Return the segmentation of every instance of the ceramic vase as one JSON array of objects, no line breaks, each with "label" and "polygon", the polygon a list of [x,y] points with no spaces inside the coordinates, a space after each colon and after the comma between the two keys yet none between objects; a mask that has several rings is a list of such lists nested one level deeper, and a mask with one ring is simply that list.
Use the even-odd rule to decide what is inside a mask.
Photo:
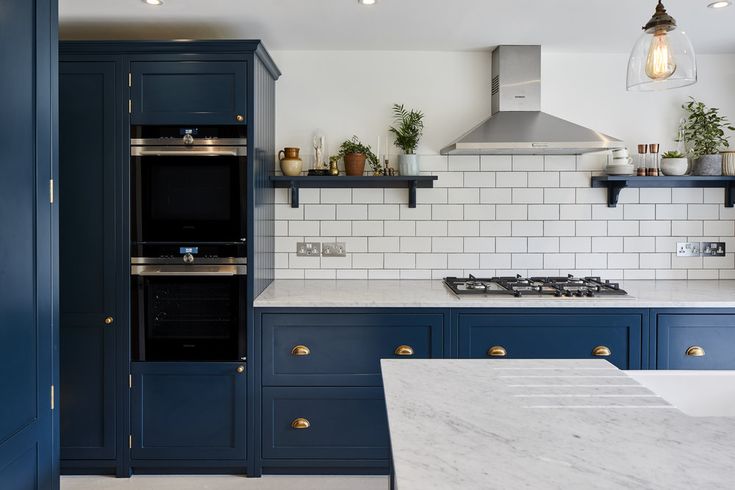
[{"label": "ceramic vase", "polygon": [[405,176],[418,176],[420,173],[420,168],[418,159],[418,155],[414,154],[402,154],[398,156],[399,171],[400,175]]},{"label": "ceramic vase", "polygon": [[664,175],[669,176],[682,176],[686,174],[688,170],[689,165],[688,158],[661,158],[661,170]]},{"label": "ceramic vase", "polygon": [[718,154],[714,154],[710,155],[704,155],[694,160],[692,168],[692,175],[699,176],[718,176],[722,175],[722,155]]},{"label": "ceramic vase", "polygon": [[735,151],[730,151],[721,153],[722,159],[722,175],[729,176],[735,176]]},{"label": "ceramic vase", "polygon": [[284,176],[297,176],[301,174],[303,167],[302,159],[299,158],[299,148],[288,147],[280,151],[279,152],[280,167]]},{"label": "ceramic vase", "polygon": [[344,154],[345,172],[347,176],[362,176],[364,173],[366,159],[366,155],[363,153],[349,153],[345,155]]}]

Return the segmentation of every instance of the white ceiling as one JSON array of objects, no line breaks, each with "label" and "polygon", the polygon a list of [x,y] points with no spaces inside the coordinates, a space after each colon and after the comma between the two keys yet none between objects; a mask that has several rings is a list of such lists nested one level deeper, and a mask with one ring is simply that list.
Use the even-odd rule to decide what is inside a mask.
[{"label": "white ceiling", "polygon": [[[500,44],[542,44],[547,51],[628,52],[654,9],[656,0],[378,0],[378,4],[370,7],[358,5],[357,0],[164,0],[164,6],[151,7],[138,0],[59,0],[62,39],[200,39],[223,38],[261,39],[273,50],[466,50],[483,49]],[[735,53],[735,5],[718,11],[705,7],[711,0],[667,0],[664,5],[689,35],[698,53]]]}]

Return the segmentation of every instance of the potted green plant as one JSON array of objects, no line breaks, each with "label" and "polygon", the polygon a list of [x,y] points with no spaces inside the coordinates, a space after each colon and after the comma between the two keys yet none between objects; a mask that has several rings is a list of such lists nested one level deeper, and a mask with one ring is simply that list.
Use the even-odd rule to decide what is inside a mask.
[{"label": "potted green plant", "polygon": [[669,151],[662,154],[661,163],[661,170],[665,176],[681,176],[686,174],[688,169],[688,160],[685,155],[678,151]]},{"label": "potted green plant", "polygon": [[719,114],[719,108],[709,108],[703,103],[693,98],[682,106],[686,114],[686,118],[683,122],[681,132],[683,139],[687,146],[690,156],[693,160],[692,175],[722,175],[722,158],[719,153],[721,149],[729,147],[729,143],[724,130],[735,130],[730,124],[726,117]]},{"label": "potted green plant", "polygon": [[423,121],[424,114],[420,111],[406,109],[403,104],[394,104],[393,108],[394,120],[394,126],[389,127],[389,131],[395,136],[394,145],[402,150],[403,154],[399,155],[399,173],[402,175],[419,175],[420,171],[418,157],[415,153],[419,142],[422,135],[424,126]]},{"label": "potted green plant", "polygon": [[343,142],[340,146],[338,156],[344,159],[345,167],[345,173],[349,176],[359,176],[364,174],[365,165],[366,159],[375,173],[381,170],[377,156],[372,151],[370,146],[362,144],[357,136],[353,136],[352,138]]}]

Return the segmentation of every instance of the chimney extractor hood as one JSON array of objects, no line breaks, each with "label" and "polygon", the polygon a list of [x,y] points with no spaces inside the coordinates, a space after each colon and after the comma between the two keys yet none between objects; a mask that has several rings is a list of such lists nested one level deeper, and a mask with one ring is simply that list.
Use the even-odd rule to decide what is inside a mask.
[{"label": "chimney extractor hood", "polygon": [[444,155],[515,154],[581,154],[623,147],[624,143],[617,139],[540,111],[541,46],[536,45],[522,46],[500,45],[492,52],[492,79],[491,116],[453,143],[440,151]]}]

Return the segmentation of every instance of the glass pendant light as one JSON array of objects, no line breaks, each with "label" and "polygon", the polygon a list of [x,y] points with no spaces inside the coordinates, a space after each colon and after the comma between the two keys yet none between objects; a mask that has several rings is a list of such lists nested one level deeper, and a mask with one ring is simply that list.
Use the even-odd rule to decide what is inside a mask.
[{"label": "glass pendant light", "polygon": [[684,31],[678,29],[675,19],[668,14],[661,1],[659,0],[655,13],[649,21],[643,28],[644,32],[635,45],[629,58],[627,76],[627,90],[632,91],[653,91],[681,87],[693,84],[697,82],[696,59],[692,45]]}]

